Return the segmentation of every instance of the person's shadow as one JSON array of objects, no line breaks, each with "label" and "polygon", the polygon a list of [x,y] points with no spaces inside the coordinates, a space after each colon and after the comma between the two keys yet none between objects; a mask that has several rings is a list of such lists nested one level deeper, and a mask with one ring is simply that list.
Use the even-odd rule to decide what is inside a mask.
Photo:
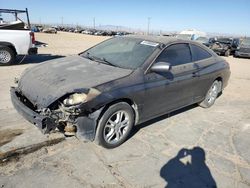
[{"label": "person's shadow", "polygon": [[170,160],[161,168],[160,175],[167,183],[166,188],[217,188],[216,183],[208,167],[205,162],[205,152],[202,148],[198,147],[194,147],[193,149],[189,150],[184,148],[179,151],[177,155],[177,156]]}]

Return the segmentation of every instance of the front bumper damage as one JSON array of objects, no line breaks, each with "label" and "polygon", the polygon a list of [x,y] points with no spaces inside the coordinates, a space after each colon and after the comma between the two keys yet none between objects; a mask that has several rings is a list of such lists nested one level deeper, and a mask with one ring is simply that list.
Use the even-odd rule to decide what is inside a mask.
[{"label": "front bumper damage", "polygon": [[[13,105],[18,112],[20,114],[27,120],[38,128],[40,129],[43,134],[46,134],[54,130],[58,127],[60,127],[60,119],[54,115],[52,114],[41,113],[36,111],[29,107],[22,101],[16,88],[12,87],[10,91],[11,95],[11,100],[13,104]],[[82,139],[86,141],[93,141],[95,137],[95,134],[97,123],[98,118],[102,110],[102,108],[91,113],[85,114],[86,115],[80,114],[79,116],[75,115],[67,122],[66,121],[63,123],[69,123],[76,127],[76,136],[80,139]]]},{"label": "front bumper damage", "polygon": [[221,55],[226,54],[224,53],[228,50],[227,49],[221,48],[216,48],[218,49],[213,49],[213,50],[217,55]]},{"label": "front bumper damage", "polygon": [[17,96],[15,88],[11,88],[10,93],[11,91],[11,100],[13,105],[18,112],[20,114],[27,120],[31,123],[37,127],[41,130],[43,134],[49,133],[53,128],[55,126],[55,122],[52,118],[45,116],[39,114],[34,111],[26,106],[21,101],[19,97]]}]

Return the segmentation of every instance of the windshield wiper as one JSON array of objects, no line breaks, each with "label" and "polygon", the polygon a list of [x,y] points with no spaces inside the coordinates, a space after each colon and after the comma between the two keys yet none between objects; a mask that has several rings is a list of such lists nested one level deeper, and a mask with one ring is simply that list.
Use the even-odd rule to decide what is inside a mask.
[{"label": "windshield wiper", "polygon": [[102,58],[91,55],[90,54],[88,51],[85,56],[83,56],[93,61],[95,61],[101,63],[107,64],[112,66],[116,66],[115,67],[117,66],[113,64],[104,58]]},{"label": "windshield wiper", "polygon": [[113,66],[117,66],[108,61],[104,58],[98,58],[97,62],[98,61],[101,61],[99,62],[103,63]]},{"label": "windshield wiper", "polygon": [[86,53],[81,55],[83,56],[83,57],[91,60],[95,60],[92,58],[92,55],[91,57],[89,52]]}]

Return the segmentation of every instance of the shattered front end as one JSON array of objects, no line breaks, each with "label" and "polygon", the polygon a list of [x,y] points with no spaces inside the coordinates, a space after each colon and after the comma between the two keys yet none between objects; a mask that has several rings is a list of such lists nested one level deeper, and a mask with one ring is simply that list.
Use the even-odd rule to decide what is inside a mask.
[{"label": "shattered front end", "polygon": [[16,89],[17,88],[12,87],[10,91],[11,93],[11,100],[13,105],[18,112],[20,114],[27,120],[40,129],[44,134],[48,133],[56,127],[56,124],[55,120],[51,117],[42,115],[34,111],[34,107],[28,100],[28,99],[21,95]]},{"label": "shattered front end", "polygon": [[67,136],[75,135],[79,138],[85,140],[89,140],[93,141],[95,137],[95,133],[97,120],[100,114],[102,109],[97,110],[92,112],[85,111],[82,107],[83,102],[90,100],[99,93],[92,89],[89,90],[88,95],[84,94],[74,94],[70,95],[65,99],[61,101],[57,101],[53,107],[49,108],[38,108],[34,105],[16,88],[12,87],[10,91],[11,93],[11,98],[13,105],[18,112],[27,120],[40,129],[43,134],[49,133],[54,130],[58,130],[62,132]]}]

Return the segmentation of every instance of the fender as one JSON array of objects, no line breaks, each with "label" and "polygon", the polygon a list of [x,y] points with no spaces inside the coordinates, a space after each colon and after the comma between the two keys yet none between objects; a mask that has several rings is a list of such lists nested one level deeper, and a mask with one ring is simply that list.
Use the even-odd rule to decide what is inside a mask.
[{"label": "fender", "polygon": [[15,53],[16,55],[17,53],[15,47],[12,43],[8,42],[0,41],[0,47],[6,47],[6,46],[11,48]]}]

